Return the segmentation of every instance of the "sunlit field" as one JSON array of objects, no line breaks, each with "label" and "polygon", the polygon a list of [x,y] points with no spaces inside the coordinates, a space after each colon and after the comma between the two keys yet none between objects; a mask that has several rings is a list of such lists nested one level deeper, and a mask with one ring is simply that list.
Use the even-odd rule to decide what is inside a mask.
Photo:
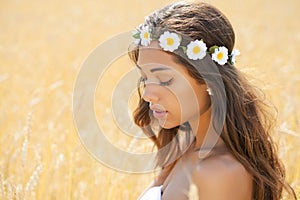
[{"label": "sunlit field", "polygon": [[[151,12],[173,1],[148,1],[137,0],[87,1],[70,0],[60,1],[14,1],[2,0],[0,4],[0,169],[0,199],[108,199],[136,199],[149,184],[156,173],[133,174],[116,171],[96,160],[81,143],[74,123],[72,111],[72,98],[75,81],[84,60],[95,47],[113,36],[122,32],[131,30],[143,21],[144,17]],[[221,9],[233,24],[236,34],[236,46],[241,52],[236,66],[247,73],[254,83],[263,89],[278,111],[276,130],[273,136],[278,145],[279,152],[287,171],[287,180],[294,187],[299,199],[300,195],[300,37],[300,0],[250,0],[246,1],[234,0],[210,0],[209,2]],[[152,143],[147,140],[138,141],[132,137],[135,133],[124,135],[115,124],[111,110],[111,92],[124,72],[128,71],[134,67],[127,57],[122,57],[111,66],[95,91],[95,112],[99,123],[108,139],[119,148],[133,152],[148,152],[152,150]],[[127,106],[132,110],[136,102],[132,97]],[[109,156],[114,160],[114,155]]]}]

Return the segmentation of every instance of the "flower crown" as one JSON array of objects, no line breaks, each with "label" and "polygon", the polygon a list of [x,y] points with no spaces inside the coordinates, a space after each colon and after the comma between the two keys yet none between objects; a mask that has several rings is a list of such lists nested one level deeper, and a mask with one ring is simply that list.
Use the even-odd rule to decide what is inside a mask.
[{"label": "flower crown", "polygon": [[[182,49],[189,59],[194,60],[200,60],[204,58],[207,53],[211,54],[213,60],[219,64],[222,65],[226,64],[228,60],[233,66],[236,61],[236,56],[240,55],[240,51],[235,48],[229,56],[228,53],[228,49],[223,46],[218,46],[214,45],[208,49],[205,42],[201,39],[202,40],[196,40],[192,41],[186,46],[180,46],[182,40],[181,36],[174,32],[164,31],[165,32],[158,37],[159,44],[162,49],[166,51],[172,52],[180,48]],[[145,27],[141,29],[137,29],[132,32],[135,44],[137,45],[141,44],[143,46],[149,46],[152,40],[157,40],[152,33],[151,29]]]}]

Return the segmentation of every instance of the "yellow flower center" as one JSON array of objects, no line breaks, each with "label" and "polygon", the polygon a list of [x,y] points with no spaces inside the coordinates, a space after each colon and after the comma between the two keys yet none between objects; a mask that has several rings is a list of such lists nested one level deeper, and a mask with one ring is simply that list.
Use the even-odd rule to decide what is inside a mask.
[{"label": "yellow flower center", "polygon": [[147,39],[149,38],[149,33],[147,32],[144,33],[144,38]]},{"label": "yellow flower center", "polygon": [[167,44],[168,46],[172,46],[174,43],[174,39],[172,38],[167,38]]},{"label": "yellow flower center", "polygon": [[199,46],[195,46],[193,49],[193,53],[196,54],[200,53],[201,49]]},{"label": "yellow flower center", "polygon": [[221,51],[219,54],[218,52],[217,59],[220,60],[223,58],[224,55]]}]

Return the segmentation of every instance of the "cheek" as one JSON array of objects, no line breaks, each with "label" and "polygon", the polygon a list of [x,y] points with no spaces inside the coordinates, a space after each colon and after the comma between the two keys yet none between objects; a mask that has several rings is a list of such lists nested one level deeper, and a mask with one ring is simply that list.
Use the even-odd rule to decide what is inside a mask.
[{"label": "cheek", "polygon": [[190,86],[188,86],[182,87],[184,86],[174,89],[173,87],[173,95],[172,99],[174,99],[173,104],[174,111],[176,115],[176,118],[181,118],[182,120],[186,120],[191,115],[195,115],[195,113],[199,113],[201,106],[202,97],[197,94],[194,89]]},{"label": "cheek", "polygon": [[200,103],[200,99],[197,98],[197,95],[193,90],[189,89],[190,90],[185,90],[184,95],[184,97],[180,99],[180,104],[182,112],[182,117],[188,116],[190,115],[194,115],[195,113],[199,113],[200,109],[199,105]]}]

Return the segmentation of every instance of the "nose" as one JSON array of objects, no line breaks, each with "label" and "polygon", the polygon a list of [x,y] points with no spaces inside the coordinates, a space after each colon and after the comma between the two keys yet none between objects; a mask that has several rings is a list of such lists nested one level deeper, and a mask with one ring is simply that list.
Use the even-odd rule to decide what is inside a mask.
[{"label": "nose", "polygon": [[156,90],[157,90],[156,86],[153,84],[149,84],[145,86],[142,96],[143,99],[148,102],[157,102],[159,99],[158,95]]}]

